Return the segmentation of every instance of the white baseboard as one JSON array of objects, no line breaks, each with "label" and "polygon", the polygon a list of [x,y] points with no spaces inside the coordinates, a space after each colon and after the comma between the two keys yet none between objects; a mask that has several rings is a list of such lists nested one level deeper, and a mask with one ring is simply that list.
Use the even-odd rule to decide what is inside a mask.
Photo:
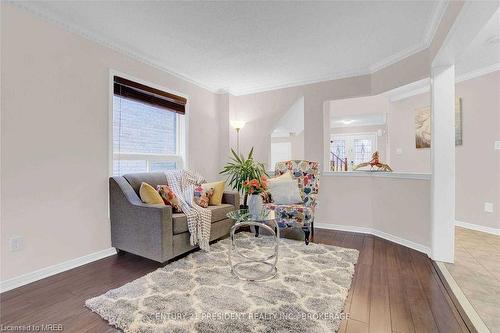
[{"label": "white baseboard", "polygon": [[57,264],[12,278],[0,282],[0,293],[25,285],[50,276],[63,272],[106,257],[116,254],[115,248],[110,248],[103,250]]},{"label": "white baseboard", "polygon": [[495,228],[483,226],[475,224],[468,223],[456,220],[455,223],[456,226],[462,227],[464,228],[487,233],[500,236],[500,230],[499,228]]},{"label": "white baseboard", "polygon": [[360,233],[370,234],[390,241],[404,246],[426,254],[427,256],[431,257],[431,252],[430,248],[424,245],[393,235],[379,230],[367,227],[351,226],[333,224],[325,223],[318,223],[314,223],[315,228],[319,228],[333,230]]}]

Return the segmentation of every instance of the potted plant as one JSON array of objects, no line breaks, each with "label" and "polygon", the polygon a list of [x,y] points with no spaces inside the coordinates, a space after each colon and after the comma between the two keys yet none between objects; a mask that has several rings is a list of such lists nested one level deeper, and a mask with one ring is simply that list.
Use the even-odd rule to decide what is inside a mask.
[{"label": "potted plant", "polygon": [[220,173],[228,176],[228,184],[234,189],[244,194],[244,199],[243,208],[247,208],[248,190],[245,190],[244,185],[245,181],[257,180],[261,180],[263,176],[268,176],[265,170],[263,163],[258,162],[253,159],[253,153],[254,149],[253,146],[246,158],[240,154],[240,157],[232,148],[231,151],[232,155],[230,160]]}]

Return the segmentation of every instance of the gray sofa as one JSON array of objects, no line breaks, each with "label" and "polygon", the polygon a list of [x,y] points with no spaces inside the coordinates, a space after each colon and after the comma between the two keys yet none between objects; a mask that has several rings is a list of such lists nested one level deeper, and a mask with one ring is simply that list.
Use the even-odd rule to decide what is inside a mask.
[{"label": "gray sofa", "polygon": [[[180,213],[172,213],[172,206],[143,204],[138,194],[142,181],[154,186],[167,184],[165,173],[140,173],[114,177],[109,178],[111,233],[112,246],[118,250],[131,253],[160,262],[164,262],[196,248],[190,245],[190,234],[188,230],[186,215]],[[234,222],[225,215],[239,206],[239,193],[225,192],[222,200],[223,204],[219,206],[209,206],[212,212],[211,240],[216,240],[227,235]]]}]

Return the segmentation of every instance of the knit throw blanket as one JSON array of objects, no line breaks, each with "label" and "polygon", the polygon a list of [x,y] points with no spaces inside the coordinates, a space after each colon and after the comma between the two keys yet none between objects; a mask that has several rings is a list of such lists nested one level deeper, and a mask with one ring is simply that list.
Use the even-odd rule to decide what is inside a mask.
[{"label": "knit throw blanket", "polygon": [[202,250],[209,251],[209,246],[211,223],[211,210],[198,206],[194,201],[194,192],[195,186],[205,182],[204,178],[196,172],[187,170],[173,170],[165,172],[169,186],[179,200],[182,212],[187,216],[188,229],[190,233],[190,242],[193,246],[198,245]]}]

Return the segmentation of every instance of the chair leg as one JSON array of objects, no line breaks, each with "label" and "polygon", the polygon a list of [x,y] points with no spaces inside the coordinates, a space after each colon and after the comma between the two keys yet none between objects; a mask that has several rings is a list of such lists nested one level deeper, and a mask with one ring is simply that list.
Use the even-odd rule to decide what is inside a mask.
[{"label": "chair leg", "polygon": [[303,231],[305,235],[305,244],[308,245],[310,240],[309,237],[310,239],[310,227],[308,226],[309,227],[305,227],[304,226]]}]

